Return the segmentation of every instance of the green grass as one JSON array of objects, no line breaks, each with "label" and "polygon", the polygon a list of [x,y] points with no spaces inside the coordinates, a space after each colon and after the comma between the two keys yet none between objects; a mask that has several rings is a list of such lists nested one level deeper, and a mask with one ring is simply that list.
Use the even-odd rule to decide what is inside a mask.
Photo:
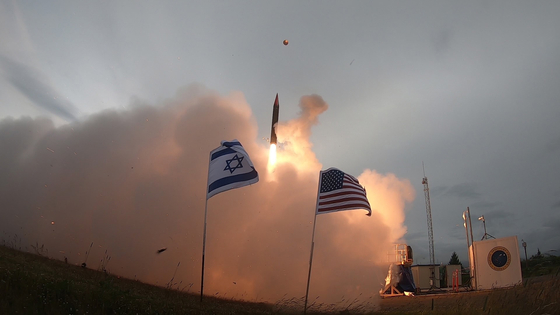
[{"label": "green grass", "polygon": [[[178,314],[302,314],[303,300],[298,298],[284,299],[274,304],[248,302],[207,297],[201,303],[198,295],[145,284],[134,280],[124,279],[102,272],[83,268],[45,257],[39,252],[35,255],[0,246],[0,314]],[[369,311],[370,305],[351,305],[350,309],[341,311],[327,305],[315,305],[309,314],[428,314],[449,314],[453,315],[466,314],[560,314],[560,277],[560,258],[553,256],[547,256],[529,261],[529,269],[524,270],[524,284],[512,288],[449,294],[391,298],[380,301],[381,310]],[[317,309],[324,310],[319,313]]]},{"label": "green grass", "polygon": [[276,314],[280,313],[277,306],[263,303],[254,303],[205,297],[202,303],[199,296],[149,285],[136,281],[118,278],[112,275],[71,265],[44,257],[21,252],[5,247],[0,247],[0,314]]},{"label": "green grass", "polygon": [[556,275],[560,274],[560,256],[544,255],[539,256],[534,256],[527,260],[521,261],[523,278],[526,278],[540,276],[549,275],[551,274]]}]

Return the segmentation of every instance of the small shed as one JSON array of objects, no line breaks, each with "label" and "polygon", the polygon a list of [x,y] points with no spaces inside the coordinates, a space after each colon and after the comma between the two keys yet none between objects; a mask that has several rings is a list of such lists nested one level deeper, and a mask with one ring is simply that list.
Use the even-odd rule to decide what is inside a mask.
[{"label": "small shed", "polygon": [[430,279],[432,271],[434,272],[434,288],[440,288],[440,282],[439,265],[433,264],[435,265],[426,264],[428,265],[414,265],[411,267],[414,280],[417,288],[421,290],[428,290],[432,287],[430,282],[432,280]]},{"label": "small shed", "polygon": [[469,249],[470,259],[471,266],[474,266],[474,271],[471,267],[471,275],[475,280],[475,288],[478,290],[514,286],[522,283],[522,275],[518,241],[517,236],[513,236],[496,239],[492,239],[473,242]]}]

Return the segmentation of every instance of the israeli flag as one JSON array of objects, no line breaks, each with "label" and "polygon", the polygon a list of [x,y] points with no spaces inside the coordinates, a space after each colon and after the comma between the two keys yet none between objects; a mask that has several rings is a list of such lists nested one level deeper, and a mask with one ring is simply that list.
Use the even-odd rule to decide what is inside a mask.
[{"label": "israeli flag", "polygon": [[208,199],[217,194],[228,190],[238,188],[258,182],[258,174],[253,165],[247,153],[237,139],[230,141],[222,141],[221,146],[217,148],[210,153],[207,198]]}]

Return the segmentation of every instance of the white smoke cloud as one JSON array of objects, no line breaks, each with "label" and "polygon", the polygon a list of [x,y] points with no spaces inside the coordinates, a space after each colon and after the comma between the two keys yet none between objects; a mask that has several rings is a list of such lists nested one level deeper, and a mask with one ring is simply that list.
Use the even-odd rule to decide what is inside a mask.
[{"label": "white smoke cloud", "polygon": [[[76,264],[84,263],[88,251],[88,268],[100,268],[104,263],[110,273],[191,292],[200,292],[200,277],[205,190],[209,152],[225,140],[239,139],[250,155],[261,178],[257,184],[219,194],[208,201],[208,217],[205,274],[205,294],[229,298],[271,301],[304,297],[306,285],[319,171],[322,167],[312,150],[309,139],[311,128],[328,106],[321,97],[314,95],[301,97],[299,118],[278,124],[278,161],[273,174],[267,171],[268,147],[257,141],[257,124],[243,95],[237,92],[222,96],[201,86],[191,86],[178,92],[175,97],[155,107],[136,101],[129,110],[101,112],[85,120],[56,128],[48,119],[5,119],[0,122],[0,150],[5,153],[0,158],[0,196],[3,205],[0,222],[4,243],[22,250],[35,251],[31,245],[43,245],[49,256]],[[385,261],[388,247],[402,238],[407,229],[403,225],[406,206],[414,199],[414,190],[408,181],[366,169],[358,178],[366,188],[373,210],[373,217],[365,217],[365,211],[348,211],[322,215],[317,218],[314,256],[309,298],[312,303],[345,303],[357,298],[361,304],[375,305],[387,268]],[[110,263],[102,262],[106,254],[111,257]],[[168,248],[163,253],[156,253],[160,248]]]}]

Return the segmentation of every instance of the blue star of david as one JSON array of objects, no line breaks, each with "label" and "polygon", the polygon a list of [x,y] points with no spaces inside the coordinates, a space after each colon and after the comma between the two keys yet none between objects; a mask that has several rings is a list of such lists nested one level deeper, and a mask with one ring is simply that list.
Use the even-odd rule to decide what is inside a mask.
[{"label": "blue star of david", "polygon": [[[244,158],[243,156],[238,158],[237,153],[232,159],[226,161],[227,164],[223,171],[228,170],[230,171],[230,174],[234,172],[237,168],[243,168],[242,162]],[[237,161],[237,165],[233,167],[232,168],[231,164],[233,161]]]}]

